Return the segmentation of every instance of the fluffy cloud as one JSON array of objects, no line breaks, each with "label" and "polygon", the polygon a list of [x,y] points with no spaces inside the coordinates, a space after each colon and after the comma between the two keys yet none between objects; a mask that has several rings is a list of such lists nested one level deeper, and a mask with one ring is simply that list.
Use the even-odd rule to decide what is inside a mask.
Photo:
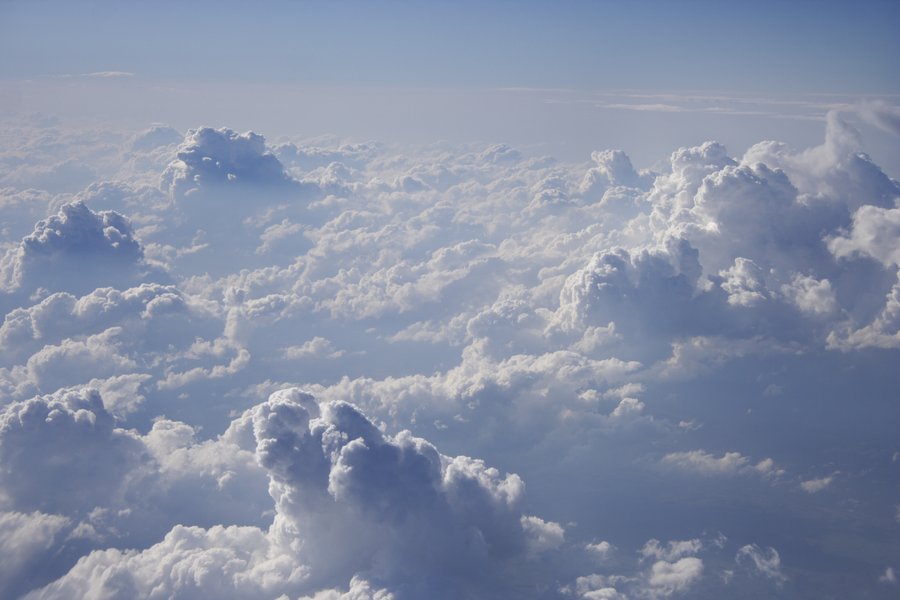
[{"label": "fluffy cloud", "polygon": [[808,493],[816,493],[825,489],[833,482],[835,476],[825,476],[827,477],[818,478],[802,481],[800,485],[803,490]]},{"label": "fluffy cloud", "polygon": [[848,258],[856,256],[872,257],[887,266],[900,266],[900,215],[900,209],[893,208],[889,209],[865,204],[854,213],[852,226],[848,236],[836,236],[829,241],[829,248],[838,258]]},{"label": "fluffy cloud", "polygon": [[703,575],[703,561],[695,557],[680,558],[676,562],[659,561],[652,564],[649,580],[650,594],[654,597],[665,597],[670,596],[677,592],[681,592],[689,588]]},{"label": "fluffy cloud", "polygon": [[[516,475],[504,475],[475,458],[442,456],[431,444],[404,431],[393,437],[384,434],[354,406],[339,402],[317,403],[313,397],[295,388],[279,391],[235,421],[225,437],[240,445],[255,440],[257,462],[269,473],[269,491],[275,501],[276,515],[268,533],[254,527],[173,527],[163,541],[140,552],[112,550],[96,551],[84,558],[60,580],[33,594],[38,599],[104,594],[113,597],[164,593],[180,597],[253,597],[334,589],[350,581],[351,590],[384,598],[389,596],[356,578],[360,573],[387,586],[398,597],[504,596],[512,590],[538,597],[546,585],[537,578],[533,561],[563,542],[562,527],[521,513],[524,484]],[[159,453],[175,432],[166,425],[167,433],[151,434],[149,443]],[[101,412],[95,399],[94,416]]]},{"label": "fluffy cloud", "polygon": [[540,520],[524,519],[520,509],[524,485],[516,475],[502,475],[482,462],[462,456],[453,458],[441,456],[432,445],[403,431],[394,438],[386,436],[350,404],[333,401],[317,406],[313,398],[294,389],[277,393],[251,413],[259,461],[272,475],[271,491],[282,519],[275,522],[276,535],[286,536],[292,531],[304,532],[305,539],[299,551],[306,564],[325,581],[332,574],[366,572],[379,581],[392,582],[392,589],[407,596],[451,597],[495,589],[497,594],[510,583],[507,579],[510,569],[525,577],[525,556],[556,545],[547,538],[562,537],[559,531]]},{"label": "fluffy cloud", "polygon": [[137,409],[143,400],[152,379],[168,379],[169,374],[204,368],[212,372],[231,347],[221,337],[225,324],[223,319],[202,302],[185,294],[174,286],[143,284],[129,289],[99,288],[79,298],[66,292],[53,293],[34,306],[10,310],[0,327],[0,380],[11,398],[21,399],[37,393],[48,393],[62,387],[88,384],[101,389],[108,409],[120,417]]},{"label": "fluffy cloud", "polygon": [[58,213],[37,223],[33,231],[3,257],[0,269],[6,291],[19,291],[31,293],[38,289],[84,293],[105,284],[119,285],[137,282],[146,268],[143,262],[143,250],[127,219],[119,213],[108,211],[95,212],[79,201],[63,206]]},{"label": "fluffy cloud", "polygon": [[115,427],[114,419],[104,408],[98,392],[91,390],[58,393],[7,406],[0,417],[0,485],[8,508],[17,511],[40,511],[49,513],[84,514],[117,498],[125,477],[137,475],[134,471],[141,462],[144,448],[135,434]]},{"label": "fluffy cloud", "polygon": [[189,130],[177,151],[176,160],[170,164],[162,174],[162,188],[178,198],[182,198],[210,187],[233,185],[282,186],[291,184],[293,180],[285,173],[283,167],[274,154],[267,151],[264,138],[252,132],[240,134],[226,128],[218,129],[204,128]]},{"label": "fluffy cloud", "polygon": [[[852,128],[832,114],[822,146],[798,151],[778,142],[763,142],[734,158],[717,142],[678,149],[652,173],[636,169],[623,151],[594,151],[589,165],[560,162],[505,145],[456,147],[441,143],[407,155],[392,147],[320,139],[267,145],[259,134],[201,128],[185,136],[164,125],[133,133],[15,133],[16,156],[0,155],[4,165],[51,169],[76,155],[106,180],[85,185],[75,172],[64,184],[18,172],[0,194],[5,289],[0,330],[0,506],[5,512],[0,530],[12,551],[0,578],[15,595],[52,583],[35,596],[121,595],[346,598],[569,596],[599,598],[802,596],[870,588],[891,542],[821,545],[795,532],[828,529],[835,539],[850,540],[893,527],[896,499],[884,494],[893,430],[893,364],[900,334],[895,215],[900,188],[865,155]],[[750,529],[756,537],[735,543],[693,535]],[[810,576],[815,562],[833,565],[841,582]],[[860,510],[846,517],[848,493]],[[809,447],[829,449],[812,463]]]}]

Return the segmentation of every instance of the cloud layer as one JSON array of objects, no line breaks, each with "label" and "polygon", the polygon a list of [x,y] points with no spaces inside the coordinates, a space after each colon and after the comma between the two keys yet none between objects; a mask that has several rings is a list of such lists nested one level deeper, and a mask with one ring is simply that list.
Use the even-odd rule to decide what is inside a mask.
[{"label": "cloud layer", "polygon": [[[898,565],[896,473],[900,334],[900,186],[864,153],[860,135],[835,112],[827,117],[824,143],[804,150],[764,140],[737,157],[716,141],[676,149],[655,171],[638,169],[622,150],[597,150],[581,163],[565,163],[503,144],[400,149],[373,142],[285,139],[273,144],[257,133],[200,127],[183,134],[159,123],[141,132],[65,132],[39,119],[14,129],[23,165],[0,181],[0,277],[0,550],[0,595],[35,598],[107,597],[388,598],[815,598],[830,593],[889,597]],[[879,105],[866,114],[886,128],[892,114]],[[77,153],[83,166],[64,163]]]}]

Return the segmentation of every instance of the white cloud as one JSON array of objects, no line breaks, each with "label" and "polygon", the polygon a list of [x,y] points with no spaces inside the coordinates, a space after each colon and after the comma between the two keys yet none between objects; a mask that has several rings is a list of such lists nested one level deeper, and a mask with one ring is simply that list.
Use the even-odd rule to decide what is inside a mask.
[{"label": "white cloud", "polygon": [[[168,595],[250,597],[305,593],[353,579],[362,571],[405,596],[456,597],[460,594],[501,593],[528,579],[532,559],[563,544],[564,532],[560,525],[520,513],[524,484],[516,475],[502,475],[475,458],[441,456],[431,444],[406,432],[388,437],[352,405],[338,402],[317,403],[313,397],[296,389],[285,389],[235,420],[224,439],[240,445],[255,439],[257,461],[270,475],[269,491],[275,501],[276,513],[268,533],[255,527],[174,527],[161,542],[142,551],[96,550],[77,564],[62,579],[33,594],[37,598],[158,593],[165,591]],[[163,464],[162,474],[174,469],[190,472],[198,470],[178,458],[180,448],[188,447],[193,434],[187,425],[160,421],[147,438],[147,446]],[[357,579],[350,587],[382,598],[388,596]],[[95,395],[94,418],[102,413]]]},{"label": "white cloud", "polygon": [[766,476],[783,474],[781,470],[775,468],[774,461],[770,458],[766,458],[754,465],[750,461],[750,459],[739,452],[725,452],[720,458],[703,450],[694,450],[683,452],[674,452],[665,455],[661,461],[662,465],[670,465],[678,469],[708,476],[725,476],[746,473],[755,473]]},{"label": "white cloud", "polygon": [[740,565],[745,564],[750,564],[760,574],[767,578],[779,583],[786,581],[787,577],[781,572],[781,561],[779,553],[773,548],[769,547],[764,550],[755,544],[742,546],[738,551],[735,557],[735,562]]},{"label": "white cloud", "polygon": [[[9,126],[11,149],[0,149],[3,274],[20,288],[2,297],[0,335],[0,503],[17,531],[34,531],[35,547],[13,535],[22,558],[8,569],[22,593],[70,572],[43,595],[64,597],[88,593],[336,598],[495,597],[554,591],[588,598],[727,597],[726,579],[764,597],[780,580],[781,556],[750,545],[738,551],[699,532],[751,528],[779,548],[792,529],[775,528],[793,508],[798,487],[812,493],[833,484],[834,474],[784,486],[782,463],[798,474],[816,472],[803,451],[839,422],[849,450],[830,459],[871,515],[885,515],[884,474],[859,447],[885,446],[892,358],[900,344],[900,288],[892,227],[898,188],[865,154],[853,129],[832,115],[824,145],[804,152],[766,141],[733,159],[715,142],[679,149],[653,173],[637,170],[623,151],[597,151],[586,165],[528,156],[529,147],[436,144],[407,155],[395,147],[320,139],[269,144],[258,134],[201,128],[181,135],[162,124],[137,132],[67,132],[61,124]],[[783,557],[793,584],[820,591],[805,565],[824,560],[860,589],[874,583],[853,565],[879,564],[868,547],[856,546],[854,561],[836,561],[831,549],[800,541],[805,560]],[[824,510],[804,517],[841,539],[853,539],[875,516],[843,521],[837,495],[816,495]],[[608,518],[624,507],[645,525],[639,533]],[[270,391],[297,385],[314,391],[318,402],[294,390],[254,407]],[[866,402],[846,404],[846,390],[865,390]],[[57,557],[43,574],[34,566],[46,555]],[[526,502],[522,480],[506,471],[527,474],[531,492]],[[709,477],[660,476],[661,469]]]},{"label": "white cloud", "polygon": [[856,256],[867,256],[882,262],[885,266],[900,265],[900,215],[900,208],[885,208],[869,205],[863,205],[854,213],[852,227],[848,235],[832,237],[828,242],[829,248],[838,258],[850,258]]},{"label": "white cloud", "polygon": [[703,547],[702,542],[698,539],[669,541],[666,545],[662,545],[659,540],[651,539],[644,546],[641,550],[641,555],[645,558],[654,558],[671,562],[690,555],[696,555]]},{"label": "white cloud", "polygon": [[615,549],[615,546],[609,542],[604,540],[599,542],[586,544],[585,548],[597,557],[600,561],[606,560]]},{"label": "white cloud", "polygon": [[344,351],[335,348],[332,342],[322,337],[317,336],[298,346],[291,346],[284,349],[284,358],[291,359],[317,358],[328,359],[337,359],[344,355]]},{"label": "white cloud", "polygon": [[179,199],[203,190],[205,186],[239,185],[252,184],[266,186],[290,185],[293,181],[285,172],[280,162],[266,147],[264,138],[252,132],[240,134],[229,129],[214,129],[206,127],[189,130],[177,153],[176,158],[162,174],[161,187]]},{"label": "white cloud", "polygon": [[654,597],[667,597],[690,588],[701,578],[703,571],[703,561],[695,557],[685,557],[672,562],[662,560],[652,564],[649,580],[650,593]]},{"label": "white cloud", "polygon": [[800,487],[806,492],[811,494],[819,492],[830,486],[834,479],[833,475],[820,478],[805,480],[800,483]]},{"label": "white cloud", "polygon": [[12,510],[25,512],[38,510],[46,513],[84,514],[117,498],[123,481],[129,474],[138,475],[136,470],[142,460],[143,446],[135,433],[116,428],[112,417],[104,408],[99,393],[93,390],[61,392],[6,406],[0,416],[0,463],[4,467],[0,472],[0,486]]},{"label": "white cloud", "polygon": [[70,522],[66,517],[35,512],[30,513],[12,512],[0,512],[0,552],[4,556],[0,569],[0,593],[11,596],[27,591],[30,570],[39,568],[39,562],[47,560],[46,554],[51,551],[58,536],[66,529]]},{"label": "white cloud", "polygon": [[134,235],[128,220],[120,214],[110,211],[94,212],[81,202],[64,205],[58,213],[38,222],[31,233],[0,259],[0,274],[7,292],[20,290],[30,293],[39,288],[64,291],[87,292],[104,284],[118,284],[137,281],[143,268],[143,249]]}]

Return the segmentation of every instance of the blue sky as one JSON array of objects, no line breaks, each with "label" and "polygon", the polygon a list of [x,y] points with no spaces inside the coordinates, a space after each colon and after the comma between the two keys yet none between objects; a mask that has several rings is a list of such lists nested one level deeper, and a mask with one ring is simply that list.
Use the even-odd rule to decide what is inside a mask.
[{"label": "blue sky", "polygon": [[[186,128],[199,122],[253,129],[271,135],[337,135],[402,143],[503,140],[569,159],[587,156],[599,139],[629,152],[642,168],[665,159],[673,145],[717,139],[738,153],[762,138],[783,140],[800,148],[820,142],[824,113],[873,99],[895,104],[900,85],[896,56],[900,55],[900,38],[894,33],[900,10],[896,1],[727,3],[690,0],[683,2],[261,2],[251,10],[239,2],[78,2],[5,2],[0,5],[0,109],[51,113],[74,120],[113,121],[132,128],[159,121]],[[900,174],[900,152],[895,139],[848,113],[846,117],[864,132],[865,147],[895,176]],[[84,77],[111,71],[129,75],[115,78]],[[653,97],[622,97],[635,92]]]},{"label": "blue sky", "polygon": [[119,70],[158,80],[256,81],[304,84],[435,86],[518,86],[622,89],[721,90],[775,93],[784,92],[897,93],[900,89],[896,60],[900,47],[896,30],[900,9],[895,1],[727,3],[689,0],[682,2],[260,2],[248,11],[242,2],[151,3],[83,2],[5,2],[0,5],[3,56],[0,77],[13,78]]}]

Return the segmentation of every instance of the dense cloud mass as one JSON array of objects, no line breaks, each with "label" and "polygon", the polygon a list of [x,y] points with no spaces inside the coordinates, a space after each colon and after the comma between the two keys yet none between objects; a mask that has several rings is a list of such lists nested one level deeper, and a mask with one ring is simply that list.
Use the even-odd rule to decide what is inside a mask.
[{"label": "dense cloud mass", "polygon": [[[638,169],[622,150],[597,150],[581,163],[565,163],[504,144],[461,147],[439,144],[412,152],[373,142],[281,140],[205,126],[182,133],[161,123],[141,132],[74,135],[38,120],[13,131],[28,166],[0,178],[0,553],[0,596],[35,598],[277,598],[281,599],[552,598],[605,599],[895,597],[900,566],[897,426],[900,421],[900,186],[863,152],[864,140],[840,114],[830,113],[822,145],[804,150],[764,140],[737,157],[716,141],[677,149],[653,170]],[[890,130],[893,113],[864,105],[860,116]],[[66,164],[62,147],[83,158]]]}]

